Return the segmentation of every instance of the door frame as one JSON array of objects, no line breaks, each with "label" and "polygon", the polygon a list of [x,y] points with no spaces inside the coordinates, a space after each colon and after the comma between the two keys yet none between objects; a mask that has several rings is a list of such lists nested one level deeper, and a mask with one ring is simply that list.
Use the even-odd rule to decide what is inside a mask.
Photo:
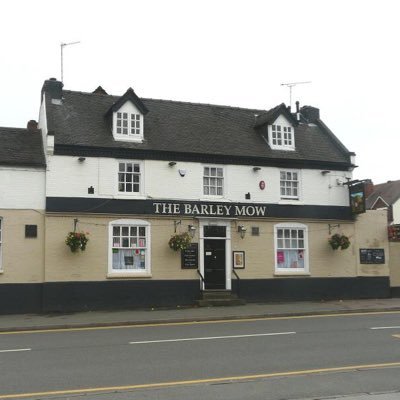
[{"label": "door frame", "polygon": [[[207,219],[199,219],[199,253],[200,259],[199,270],[203,277],[205,276],[204,271],[204,240],[210,239],[225,240],[225,290],[231,290],[231,270],[230,266],[232,265],[231,238],[231,220]],[[209,225],[226,226],[226,238],[216,237],[210,237],[204,238],[204,226],[210,226]],[[200,290],[205,290],[204,282],[200,278]]]}]

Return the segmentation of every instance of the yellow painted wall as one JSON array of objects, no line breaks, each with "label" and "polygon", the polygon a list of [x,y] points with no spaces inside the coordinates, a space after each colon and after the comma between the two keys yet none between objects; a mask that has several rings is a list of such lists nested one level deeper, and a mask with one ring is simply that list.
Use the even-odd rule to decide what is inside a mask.
[{"label": "yellow painted wall", "polygon": [[390,281],[391,287],[400,287],[400,242],[390,242],[389,244],[390,258]]},{"label": "yellow painted wall", "polygon": [[[0,218],[2,218],[2,268],[0,274],[0,284],[5,283],[38,283],[43,281],[44,275],[44,210],[24,210],[0,209]],[[25,238],[25,225],[38,225],[38,234],[37,238]]]},{"label": "yellow painted wall", "polygon": [[[329,224],[337,225],[337,222],[325,221],[296,221],[308,225],[309,261],[309,276],[318,277],[388,276],[389,272],[388,262],[389,254],[386,230],[386,213],[381,211],[373,211],[359,216],[356,222],[340,222],[339,226],[331,226],[331,234],[340,233],[350,236],[351,246],[346,250],[332,250],[328,244],[329,232]],[[88,232],[90,240],[86,252],[71,253],[65,242],[66,234],[73,229],[73,220],[75,216],[48,215],[46,219],[46,243],[45,260],[46,266],[45,281],[99,281],[107,279],[108,267],[108,222],[125,217],[93,216],[79,216],[78,230]],[[231,250],[243,250],[246,254],[246,269],[236,271],[242,279],[264,279],[276,277],[274,265],[274,225],[285,221],[279,220],[249,220],[231,221]],[[151,222],[151,278],[118,278],[122,279],[199,279],[195,270],[181,270],[180,252],[174,252],[167,245],[169,238],[174,232],[174,218],[162,218],[136,217]],[[385,248],[387,263],[383,265],[360,265],[359,260],[359,248]],[[198,227],[198,220],[182,219],[182,224],[178,226],[178,231],[187,231],[187,224],[194,224]],[[237,229],[238,223],[247,226],[246,238],[241,239]],[[251,236],[251,226],[259,226],[260,236]],[[198,243],[198,228],[193,241]]]}]

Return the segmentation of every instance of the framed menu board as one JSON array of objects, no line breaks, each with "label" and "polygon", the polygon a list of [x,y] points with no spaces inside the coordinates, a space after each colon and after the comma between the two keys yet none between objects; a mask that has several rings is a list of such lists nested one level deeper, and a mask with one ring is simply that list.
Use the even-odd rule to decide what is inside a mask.
[{"label": "framed menu board", "polygon": [[189,247],[186,249],[181,251],[181,268],[184,269],[197,269],[198,267],[199,252],[198,251],[198,243],[191,243]]}]

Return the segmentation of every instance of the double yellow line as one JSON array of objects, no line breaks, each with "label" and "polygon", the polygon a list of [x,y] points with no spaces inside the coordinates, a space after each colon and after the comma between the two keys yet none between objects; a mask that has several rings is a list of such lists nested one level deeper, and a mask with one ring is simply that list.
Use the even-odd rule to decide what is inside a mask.
[{"label": "double yellow line", "polygon": [[0,394],[0,399],[13,399],[43,396],[66,395],[110,392],[121,391],[127,391],[141,389],[156,389],[166,387],[170,387],[227,382],[234,382],[258,379],[263,379],[277,377],[287,377],[303,375],[326,373],[344,372],[349,371],[386,368],[400,367],[400,362],[393,362],[391,363],[367,364],[318,369],[301,370],[293,371],[267,373],[263,374],[237,376],[191,380],[176,381],[120,386],[75,389],[40,392],[13,394]]}]

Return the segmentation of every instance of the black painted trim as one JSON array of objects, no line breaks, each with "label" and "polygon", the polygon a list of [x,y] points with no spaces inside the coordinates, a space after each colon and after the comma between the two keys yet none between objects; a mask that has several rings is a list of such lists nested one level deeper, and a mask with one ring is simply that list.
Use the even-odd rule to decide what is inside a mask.
[{"label": "black painted trim", "polygon": [[317,160],[268,158],[213,154],[204,154],[185,152],[176,152],[156,150],[124,148],[96,147],[90,146],[81,146],[61,144],[56,144],[54,150],[54,155],[63,155],[74,156],[119,158],[122,159],[128,158],[172,161],[184,161],[223,164],[269,166],[287,168],[299,168],[346,171],[352,167],[351,163],[339,162],[333,162]]},{"label": "black painted trim", "polygon": [[400,287],[391,287],[391,297],[398,298],[400,298]]},{"label": "black painted trim", "polygon": [[36,313],[42,311],[42,304],[43,284],[41,283],[34,284],[30,283],[25,284],[21,283],[9,283],[5,284],[0,284],[0,314]]},{"label": "black painted trim", "polygon": [[[155,214],[153,203],[157,202],[179,204],[189,204],[193,205],[197,204],[221,204],[233,206],[267,206],[266,217],[259,217],[242,216],[243,219],[250,218],[262,219],[269,218],[282,218],[289,219],[298,218],[317,219],[340,220],[353,220],[350,207],[338,206],[291,205],[286,205],[259,203],[228,203],[206,202],[183,201],[167,200],[127,200],[96,198],[49,197],[46,197],[46,212],[71,213],[125,214],[136,215],[174,216],[178,215],[199,216],[208,216],[196,214],[183,214],[184,207],[181,207],[181,212],[178,214]],[[230,217],[235,217],[235,215],[224,215]]]},{"label": "black painted trim", "polygon": [[44,298],[43,311],[48,312],[60,311],[58,312],[93,310],[120,309],[158,307],[171,307],[193,305],[199,297],[200,292],[198,280],[118,280],[114,281],[86,282],[49,282],[44,284],[43,293]]},{"label": "black painted trim", "polygon": [[[337,299],[357,299],[380,298],[389,298],[391,294],[389,277],[349,277],[327,278],[289,277],[291,278],[285,278],[240,280],[240,296],[249,302],[288,301],[334,300]],[[237,281],[232,281],[235,291],[237,288]]]},{"label": "black painted trim", "polygon": [[[164,307],[189,306],[194,305],[200,297],[200,284],[199,279],[193,280],[128,280],[85,282],[48,282],[41,284],[0,284],[0,314],[54,312],[70,312],[94,310],[127,309],[134,309],[154,307]],[[240,280],[240,297],[249,302],[307,301],[347,299],[387,298],[400,292],[400,287],[390,289],[388,277],[321,278],[287,277],[283,278]],[[233,292],[237,291],[238,280],[232,280]]]}]

